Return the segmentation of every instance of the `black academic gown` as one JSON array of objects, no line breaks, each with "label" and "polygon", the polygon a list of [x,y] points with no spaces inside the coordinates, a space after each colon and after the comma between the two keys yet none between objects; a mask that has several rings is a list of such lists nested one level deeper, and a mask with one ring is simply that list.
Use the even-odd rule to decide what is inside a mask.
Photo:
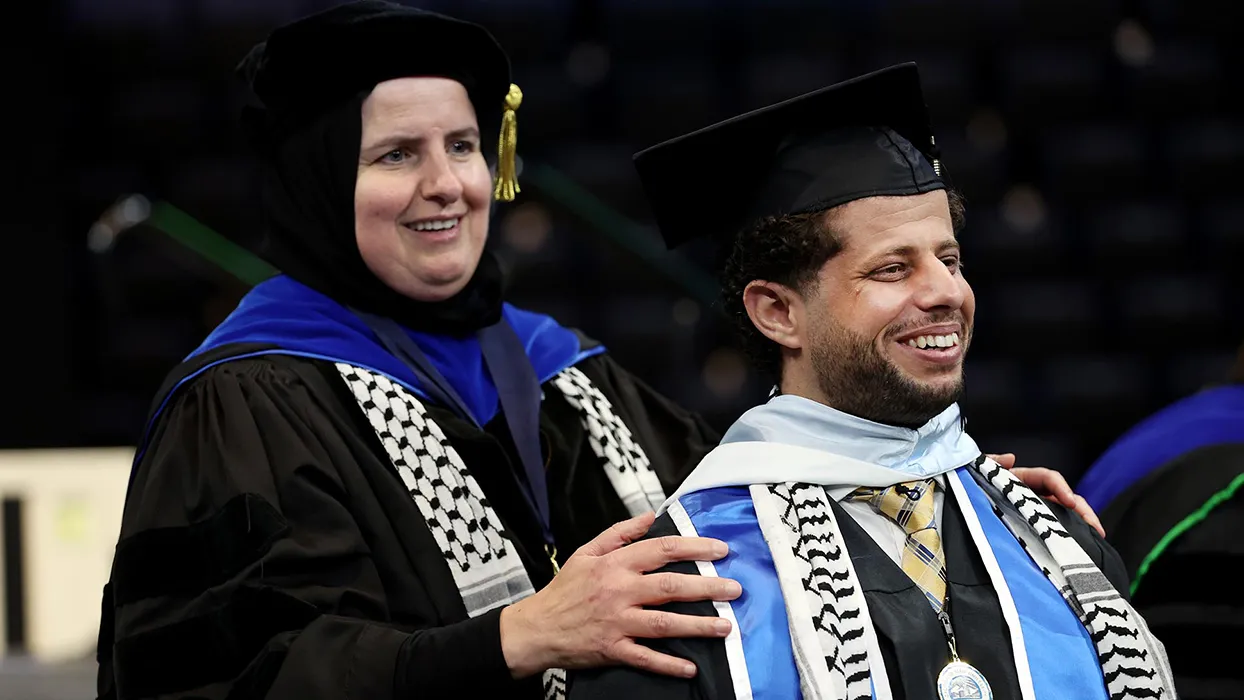
[{"label": "black academic gown", "polygon": [[[937,697],[936,677],[950,659],[943,629],[919,588],[839,504],[832,504],[863,591],[877,633],[894,700],[930,700]],[[954,498],[944,499],[941,533],[946,560],[951,617],[960,656],[974,665],[990,682],[995,700],[1020,700],[1020,693],[1008,629],[984,564],[973,545],[959,506]],[[650,640],[649,645],[662,652],[690,660],[700,669],[694,679],[677,679],[625,668],[591,669],[570,674],[568,700],[618,700],[636,698],[647,700],[733,700],[735,695],[722,639]],[[1051,502],[1050,507],[1070,533],[1117,589],[1126,596],[1127,579],[1118,555],[1080,517]],[[672,603],[661,608],[679,613],[716,616],[712,603]],[[679,534],[667,513],[658,518],[648,537]],[[695,564],[676,563],[664,570],[696,575]]]},{"label": "black academic gown", "polygon": [[[179,389],[159,417],[131,483],[101,625],[99,696],[294,699],[461,697],[540,698],[538,677],[512,682],[500,646],[499,609],[469,620],[450,572],[421,515],[333,364],[295,357],[272,355],[231,361],[210,368]],[[547,465],[552,525],[561,561],[613,523],[630,517],[586,439],[579,416],[557,389],[547,384],[540,419],[541,443]],[[703,421],[660,396],[602,354],[576,364],[612,403],[644,449],[669,493],[719,438]],[[439,406],[427,408],[470,469],[515,545],[536,589],[552,578],[538,522],[527,506],[515,476],[521,468],[501,414],[480,430]],[[171,383],[235,349],[221,348],[175,370]]]},{"label": "black academic gown", "polygon": [[[1244,474],[1244,442],[1203,445],[1160,466],[1113,499],[1102,513],[1102,520],[1136,587],[1132,603],[1167,650],[1180,700],[1216,700],[1222,698],[1244,698],[1244,666],[1239,663],[1240,640],[1244,638],[1244,605],[1240,582],[1244,577],[1244,491],[1237,482]],[[1180,533],[1174,539],[1166,539],[1172,531]]]}]

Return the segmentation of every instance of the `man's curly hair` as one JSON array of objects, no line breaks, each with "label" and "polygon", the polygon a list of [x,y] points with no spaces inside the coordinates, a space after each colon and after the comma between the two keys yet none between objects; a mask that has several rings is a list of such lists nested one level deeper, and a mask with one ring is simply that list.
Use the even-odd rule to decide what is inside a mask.
[{"label": "man's curly hair", "polygon": [[[826,210],[764,218],[733,238],[732,245],[725,249],[719,275],[724,309],[739,335],[744,351],[753,367],[775,380],[781,380],[781,352],[779,346],[761,333],[752,322],[743,303],[743,291],[753,280],[764,280],[784,285],[802,295],[812,292],[820,267],[843,250],[842,233],[834,229],[837,216],[843,205]],[[966,217],[963,199],[955,190],[947,190],[951,219],[956,233],[961,229]]]}]

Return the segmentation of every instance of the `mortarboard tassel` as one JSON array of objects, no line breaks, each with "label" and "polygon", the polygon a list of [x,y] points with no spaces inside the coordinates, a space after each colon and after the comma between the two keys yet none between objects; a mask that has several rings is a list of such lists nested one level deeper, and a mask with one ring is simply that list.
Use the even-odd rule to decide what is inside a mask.
[{"label": "mortarboard tassel", "polygon": [[517,85],[512,84],[506,97],[498,148],[497,178],[495,183],[494,198],[499,201],[513,201],[517,193],[521,191],[517,179],[515,160],[517,140],[516,112],[522,103],[522,91]]}]

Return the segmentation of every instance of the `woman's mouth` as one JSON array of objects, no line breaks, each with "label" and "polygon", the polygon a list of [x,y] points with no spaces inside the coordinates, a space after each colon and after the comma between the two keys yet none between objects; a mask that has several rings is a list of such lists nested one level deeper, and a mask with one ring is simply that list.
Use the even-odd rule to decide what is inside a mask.
[{"label": "woman's mouth", "polygon": [[419,234],[422,238],[440,241],[451,239],[457,234],[462,217],[452,217],[450,218],[424,219],[403,224],[406,228]]}]

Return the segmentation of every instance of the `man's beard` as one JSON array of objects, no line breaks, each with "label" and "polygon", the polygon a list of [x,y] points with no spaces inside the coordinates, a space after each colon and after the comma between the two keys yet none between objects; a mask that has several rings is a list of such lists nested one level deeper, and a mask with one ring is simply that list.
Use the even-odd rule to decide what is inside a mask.
[{"label": "man's beard", "polygon": [[[907,376],[890,360],[881,354],[875,344],[833,321],[829,321],[811,339],[809,354],[820,388],[832,407],[847,413],[879,423],[914,428],[921,426],[960,399],[963,393],[964,383],[961,369],[957,381],[936,386],[924,385]],[[971,330],[964,322],[960,342],[965,356]],[[937,319],[930,322],[964,321],[959,314],[950,317]],[[901,328],[888,337],[901,333]]]}]

